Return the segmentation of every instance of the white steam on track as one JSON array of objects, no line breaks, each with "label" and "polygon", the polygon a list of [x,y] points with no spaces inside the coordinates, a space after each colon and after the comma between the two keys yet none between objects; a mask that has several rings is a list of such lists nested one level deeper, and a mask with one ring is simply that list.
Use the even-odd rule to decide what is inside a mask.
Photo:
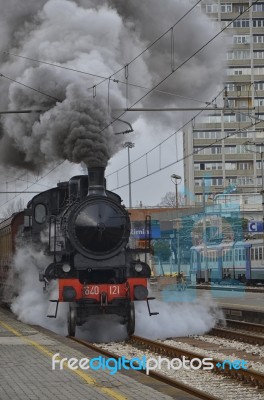
[{"label": "white steam on track", "polygon": [[164,339],[170,337],[176,337],[192,335],[201,335],[207,332],[214,327],[219,319],[223,319],[223,315],[217,304],[213,300],[210,296],[204,296],[193,301],[181,303],[166,303],[158,300],[150,302],[151,310],[159,312],[159,315],[149,316],[146,304],[142,303],[137,304],[136,310],[137,322],[135,334],[152,339]]},{"label": "white steam on track", "polygon": [[[31,247],[25,247],[18,250],[14,259],[12,280],[17,275],[15,290],[17,295],[13,298],[11,307],[12,311],[17,315],[18,319],[25,323],[42,326],[63,335],[67,334],[67,319],[68,303],[59,303],[58,315],[57,319],[51,319],[46,316],[49,309],[49,299],[57,299],[58,297],[56,282],[51,285],[47,293],[43,293],[43,283],[39,281],[39,272],[43,271],[51,260],[41,252]],[[167,303],[160,301],[151,301],[151,311],[158,311],[159,315],[149,317],[147,306],[145,302],[135,302],[136,312],[136,329],[135,334],[153,339],[162,339],[170,337],[175,337],[199,334],[203,334],[213,328],[218,320],[222,315],[217,306],[212,300],[205,297],[188,303]],[[126,339],[126,327],[122,325],[112,316],[104,319],[97,316],[90,320],[81,327],[77,327],[77,331],[76,335],[87,340],[99,342],[106,342]],[[55,306],[52,306],[50,311],[54,311]]]},{"label": "white steam on track", "polygon": [[19,248],[13,260],[12,272],[12,276],[9,277],[15,285],[14,290],[15,294],[11,303],[11,308],[12,310],[22,322],[34,325],[39,325],[52,330],[58,333],[65,335],[67,334],[66,320],[68,307],[64,304],[60,304],[59,311],[57,319],[53,319],[47,318],[47,315],[49,307],[49,299],[58,299],[57,283],[55,282],[51,285],[47,293],[43,293],[43,283],[39,281],[39,272],[42,272],[50,262],[50,259],[41,252],[29,246],[23,248]]},{"label": "white steam on track", "polygon": [[[146,90],[129,87],[127,102],[125,85],[108,81],[97,87],[96,96],[91,87],[101,79],[16,57],[6,53],[0,53],[0,73],[52,96],[47,97],[1,77],[0,84],[1,95],[0,108],[9,110],[40,109],[48,110],[38,114],[14,114],[1,117],[0,142],[0,161],[1,165],[36,171],[47,169],[51,162],[65,159],[75,163],[84,162],[89,165],[106,166],[109,160],[122,146],[125,137],[114,133],[126,130],[127,126],[119,122],[111,125],[100,133],[118,113],[114,110],[129,106],[145,94]],[[106,77],[125,65],[162,33],[175,23],[192,6],[189,1],[167,0],[161,4],[160,0],[132,1],[110,0],[25,0],[21,2],[0,0],[1,9],[0,22],[0,51],[55,63]],[[153,47],[128,68],[128,81],[151,88],[217,33],[210,21],[196,9],[174,29],[174,66],[171,60],[171,39],[169,35]],[[159,89],[176,93],[181,96],[199,97],[206,100],[215,92],[216,84],[220,83],[223,70],[223,38],[214,41],[162,84]],[[162,94],[153,94],[137,105],[160,106],[176,105],[179,98]],[[178,123],[168,115],[158,114],[159,129],[165,129]],[[126,76],[123,71],[112,78],[124,81]],[[125,118],[131,122],[139,117],[126,114]],[[158,118],[151,113],[151,120]]]}]

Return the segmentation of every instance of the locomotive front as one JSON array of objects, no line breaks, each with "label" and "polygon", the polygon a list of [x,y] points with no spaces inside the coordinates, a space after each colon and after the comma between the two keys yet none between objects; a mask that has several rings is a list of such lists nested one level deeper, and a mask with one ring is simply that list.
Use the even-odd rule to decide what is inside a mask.
[{"label": "locomotive front", "polygon": [[141,261],[138,250],[132,249],[128,246],[130,234],[130,220],[128,212],[121,203],[121,198],[116,194],[105,189],[104,168],[89,168],[88,188],[84,177],[76,177],[71,179],[69,185],[69,198],[67,206],[57,217],[51,216],[49,228],[53,243],[49,247],[54,259],[53,263],[48,266],[43,276],[43,280],[47,282],[53,279],[58,279],[59,287],[59,297],[58,302],[69,302],[68,323],[68,334],[74,337],[76,325],[81,325],[92,316],[106,314],[116,315],[122,324],[125,324],[129,335],[133,334],[135,327],[135,321],[134,300],[147,300],[148,293],[147,286],[147,281],[150,275],[150,269],[146,262]]}]

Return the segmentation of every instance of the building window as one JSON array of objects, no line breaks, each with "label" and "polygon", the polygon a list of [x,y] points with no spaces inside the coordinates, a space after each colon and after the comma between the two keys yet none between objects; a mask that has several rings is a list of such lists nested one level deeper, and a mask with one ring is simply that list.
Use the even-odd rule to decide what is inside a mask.
[{"label": "building window", "polygon": [[236,179],[236,184],[239,185],[243,186],[244,185],[252,185],[254,184],[254,180],[253,177],[240,177]]},{"label": "building window", "polygon": [[216,139],[221,138],[221,131],[196,131],[194,132],[193,133],[193,138],[196,139]]},{"label": "building window", "polygon": [[232,12],[232,3],[224,3],[222,4],[221,5],[221,12],[224,13],[228,13]]},{"label": "building window", "polygon": [[231,26],[233,26],[235,28],[242,28],[249,27],[249,19],[239,19],[235,21],[234,20]]},{"label": "building window", "polygon": [[241,13],[245,11],[246,7],[245,5],[239,4],[234,4],[233,7],[233,12],[237,13]]},{"label": "building window", "polygon": [[207,4],[206,7],[206,13],[217,13],[218,11],[218,5],[216,4]]},{"label": "building window", "polygon": [[195,195],[195,202],[197,203],[201,203],[203,200],[203,195],[199,194],[200,195]]},{"label": "building window", "polygon": [[[243,67],[239,67],[241,68],[229,68],[226,70],[226,74],[229,76],[236,75],[251,75],[251,68]],[[254,74],[257,75],[264,75],[264,67],[255,67],[254,70]]]},{"label": "building window", "polygon": [[256,107],[263,106],[264,106],[264,99],[263,98],[259,98],[254,100],[254,104]]},{"label": "building window", "polygon": [[225,146],[224,150],[225,152],[225,154],[235,154],[236,152],[236,146]]},{"label": "building window", "polygon": [[221,154],[222,150],[221,147],[216,146],[212,146],[214,147],[211,147],[211,154]]},{"label": "building window", "polygon": [[239,122],[251,122],[251,121],[248,115],[240,113],[237,113],[236,116],[236,121]]},{"label": "building window", "polygon": [[250,36],[248,35],[234,35],[233,38],[233,43],[236,44],[241,44],[250,43]]},{"label": "building window", "polygon": [[253,55],[254,59],[264,59],[264,51],[254,51]]},{"label": "building window", "polygon": [[234,135],[238,138],[252,138],[252,134],[251,132],[243,131],[244,132],[239,132],[235,134],[237,135]]},{"label": "building window", "polygon": [[[227,54],[227,59],[230,60],[237,60],[246,59],[250,59],[250,51],[248,50],[236,50],[232,51],[228,51]],[[257,58],[256,56],[255,58]]]},{"label": "building window", "polygon": [[207,148],[199,147],[194,147],[194,154],[204,155],[221,154],[222,148],[218,146],[215,146],[211,147],[205,147]]},{"label": "building window", "polygon": [[222,186],[223,179],[221,178],[212,178],[212,185],[215,186]]},{"label": "building window", "polygon": [[252,169],[252,164],[247,162],[239,162],[238,165],[238,169],[241,170],[247,170]]},{"label": "building window", "polygon": [[254,85],[256,90],[264,90],[264,82],[256,82]]},{"label": "building window", "polygon": [[236,100],[236,106],[240,108],[248,108],[249,104],[248,105],[248,100]]},{"label": "building window", "polygon": [[253,7],[253,12],[260,12],[264,11],[264,3],[257,3],[259,4],[254,4]]},{"label": "building window", "polygon": [[[264,20],[262,19],[253,19],[253,28],[256,27],[264,27]],[[236,22],[235,20],[234,22]]]},{"label": "building window", "polygon": [[253,42],[256,43],[264,43],[264,35],[254,35],[253,38]]},{"label": "building window", "polygon": [[225,169],[228,170],[236,170],[236,163],[229,162],[231,163],[226,162],[225,165]]},{"label": "building window", "polygon": [[236,91],[240,92],[243,91],[247,91],[247,93],[250,89],[250,85],[244,84],[231,83],[227,83],[226,85],[227,91]]}]

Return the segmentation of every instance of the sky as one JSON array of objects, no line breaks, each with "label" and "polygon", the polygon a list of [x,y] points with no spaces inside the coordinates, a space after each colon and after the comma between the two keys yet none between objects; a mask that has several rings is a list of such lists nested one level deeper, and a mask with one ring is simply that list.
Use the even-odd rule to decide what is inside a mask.
[{"label": "sky", "polygon": [[[2,115],[0,122],[0,154],[1,190],[24,190],[28,187],[22,179],[32,182],[42,176],[47,176],[39,181],[42,185],[53,186],[59,181],[67,180],[75,174],[86,173],[86,166],[107,166],[106,176],[127,165],[127,149],[122,148],[125,141],[135,142],[135,147],[130,151],[131,161],[132,181],[146,175],[146,158],[133,163],[136,158],[143,155],[173,133],[185,122],[190,119],[191,113],[159,112],[120,112],[126,107],[187,107],[202,106],[216,95],[224,73],[225,43],[223,36],[213,41],[200,52],[196,51],[216,34],[217,28],[196,8],[186,16],[193,3],[176,0],[167,0],[161,5],[160,0],[136,0],[124,2],[120,0],[25,0],[17,6],[17,2],[0,0],[1,9],[0,22],[0,87],[1,93],[0,110],[42,109],[42,113]],[[132,205],[156,205],[168,191],[174,191],[175,187],[170,178],[171,173],[183,176],[183,163],[177,163],[132,185]],[[173,137],[147,156],[149,174],[182,157],[182,135],[177,133],[177,140]],[[117,177],[115,173],[107,178],[108,189],[115,189],[128,206],[128,187],[117,189]],[[119,185],[126,185],[128,181],[128,172],[126,167],[119,172]],[[1,194],[0,199],[0,211],[4,210],[12,195]],[[130,134],[119,134],[128,128],[118,117],[132,124],[134,132]],[[149,45],[168,30],[170,31],[145,52]],[[115,81],[91,76],[86,73],[107,77],[111,76]],[[43,190],[44,186],[34,185],[27,190]],[[64,162],[60,167],[47,174],[56,164]],[[148,91],[160,83],[158,91]],[[45,62],[56,64],[63,68],[45,64]],[[128,86],[122,82],[132,83],[138,86]],[[190,57],[197,52],[196,56],[185,62]],[[26,202],[31,195],[24,196]],[[69,69],[87,72],[80,73]]]}]

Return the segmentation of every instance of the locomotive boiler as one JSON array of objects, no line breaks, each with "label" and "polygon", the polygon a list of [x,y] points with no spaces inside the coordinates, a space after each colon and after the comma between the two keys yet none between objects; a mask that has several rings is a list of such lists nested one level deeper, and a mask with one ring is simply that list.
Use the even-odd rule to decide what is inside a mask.
[{"label": "locomotive boiler", "polygon": [[[130,233],[130,222],[129,213],[123,205],[120,196],[105,189],[104,168],[98,167],[89,168],[88,175],[75,176],[68,182],[59,183],[57,187],[41,193],[33,198],[25,212],[25,219],[29,218],[27,223],[31,228],[32,240],[36,243],[40,242],[41,235],[48,232],[48,243],[45,254],[52,257],[52,261],[40,275],[40,281],[44,281],[44,291],[52,280],[58,280],[59,294],[55,314],[51,317],[56,317],[59,302],[69,302],[68,321],[68,334],[74,337],[76,327],[84,324],[91,316],[102,315],[115,315],[126,327],[128,335],[134,334],[135,325],[135,301],[146,301],[150,315],[157,314],[150,311],[147,284],[151,273],[146,256],[147,248],[133,248],[129,245]],[[146,232],[150,232],[150,226],[146,226]],[[143,260],[142,253],[146,253]]]}]

